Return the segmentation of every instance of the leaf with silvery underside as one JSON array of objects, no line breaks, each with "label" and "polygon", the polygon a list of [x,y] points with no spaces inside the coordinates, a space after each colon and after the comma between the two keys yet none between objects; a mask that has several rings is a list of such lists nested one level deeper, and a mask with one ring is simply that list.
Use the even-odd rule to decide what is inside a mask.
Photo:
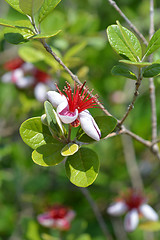
[{"label": "leaf with silvery underside", "polygon": [[[101,139],[102,139],[107,136],[107,135],[113,131],[117,124],[117,120],[113,117],[109,116],[97,116],[94,118],[101,132]],[[90,143],[95,141],[95,140],[91,138],[86,134],[85,134],[81,128],[80,128],[78,132],[77,133],[77,140],[80,142]]]},{"label": "leaf with silvery underside", "polygon": [[23,14],[25,13],[20,9],[19,4],[19,0],[5,0],[9,5],[19,12]]},{"label": "leaf with silvery underside", "polygon": [[57,141],[52,137],[52,136],[48,128],[48,127],[43,124],[42,125],[41,118],[39,117],[34,117],[36,118],[31,118],[22,123],[20,127],[20,134],[23,141],[29,146],[34,149],[35,149],[47,143],[53,143]]},{"label": "leaf with silvery underside", "polygon": [[37,13],[40,8],[42,5],[44,0],[19,0],[19,6],[23,13],[26,13],[24,14],[31,16],[29,17],[33,17],[35,13]]},{"label": "leaf with silvery underside", "polygon": [[[138,56],[140,60],[141,58],[141,47],[138,40],[134,34],[130,31],[127,29],[123,27],[121,27],[121,31],[118,25],[112,25],[107,28],[107,34],[109,42],[112,47],[119,55],[124,56],[130,60],[134,62],[138,62]],[[129,40],[127,43],[126,40],[130,39],[130,42],[132,47],[129,46]],[[134,48],[134,53],[133,51]],[[123,35],[122,33],[123,31]],[[123,36],[125,35],[125,37]],[[125,34],[124,33],[125,31]]]},{"label": "leaf with silvery underside", "polygon": [[160,29],[157,31],[156,31],[149,42],[148,47],[147,45],[146,51],[144,56],[149,56],[151,54],[159,48],[160,48]]},{"label": "leaf with silvery underside", "polygon": [[60,136],[64,134],[64,131],[60,120],[56,112],[53,108],[53,107],[50,102],[46,101],[45,100],[44,106],[47,119],[48,125],[50,130],[53,135]]},{"label": "leaf with silvery underside", "polygon": [[33,36],[31,39],[43,39],[50,38],[55,36],[61,32],[61,30],[56,31],[51,33],[41,33]]},{"label": "leaf with silvery underside", "polygon": [[44,0],[43,4],[39,12],[38,17],[38,22],[41,23],[49,14],[50,13],[51,13],[61,0]]},{"label": "leaf with silvery underside", "polygon": [[130,79],[137,80],[137,78],[135,74],[129,69],[125,66],[121,65],[117,65],[113,67],[111,71],[113,75],[118,75],[126,77]]},{"label": "leaf with silvery underside", "polygon": [[61,153],[62,156],[69,156],[74,154],[78,151],[79,147],[77,144],[73,143],[70,143],[66,145],[62,148]]},{"label": "leaf with silvery underside", "polygon": [[148,66],[149,66],[153,63],[145,62],[134,62],[127,60],[119,60],[119,62],[126,64],[132,65],[137,67],[140,68]]},{"label": "leaf with silvery underside", "polygon": [[156,63],[154,64],[153,64],[149,66],[144,70],[143,77],[150,78],[151,77],[155,77],[160,74],[160,64]]},{"label": "leaf with silvery underside", "polygon": [[58,142],[43,145],[39,147],[35,150],[33,151],[32,156],[33,161],[37,164],[41,166],[53,166],[58,164],[63,161],[65,157],[61,155],[61,150],[64,145],[63,143],[56,141]]},{"label": "leaf with silvery underside", "polygon": [[88,148],[80,148],[78,152],[73,155],[68,157],[65,164],[66,172],[67,175],[70,181],[75,185],[79,187],[87,187],[92,184],[95,180],[98,174],[99,170],[99,160],[97,154],[92,150]]}]

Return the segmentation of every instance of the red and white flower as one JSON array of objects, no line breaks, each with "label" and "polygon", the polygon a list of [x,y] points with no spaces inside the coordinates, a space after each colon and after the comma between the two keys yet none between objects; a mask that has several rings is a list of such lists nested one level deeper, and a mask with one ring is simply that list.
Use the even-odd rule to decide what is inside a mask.
[{"label": "red and white flower", "polygon": [[87,135],[97,141],[99,141],[101,136],[101,132],[94,119],[91,115],[89,111],[87,109],[96,107],[97,103],[97,98],[96,96],[92,96],[91,93],[88,93],[88,88],[84,88],[84,84],[80,86],[75,84],[74,91],[73,93],[69,83],[66,84],[68,85],[64,88],[63,93],[57,88],[59,92],[59,93],[55,91],[49,91],[47,94],[48,99],[55,108],[57,108],[57,113],[62,122],[66,124],[70,124],[74,127],[81,125],[82,128]]},{"label": "red and white flower", "polygon": [[36,68],[33,64],[25,62],[21,59],[17,58],[12,60],[5,63],[4,65],[4,69],[8,71],[8,72],[4,74],[1,78],[2,82],[7,83],[11,82],[15,84],[19,89],[23,89],[34,88],[34,94],[37,100],[41,101],[42,102],[46,100],[46,94],[49,89],[55,89],[55,86],[51,80],[51,76],[46,73]]},{"label": "red and white flower", "polygon": [[61,231],[65,231],[70,229],[71,222],[75,216],[75,212],[72,210],[64,206],[60,205],[55,205],[46,212],[42,214],[38,215],[37,219],[40,224],[46,227],[58,229]]},{"label": "red and white flower", "polygon": [[138,225],[139,221],[139,217],[142,216],[147,219],[151,221],[157,221],[159,217],[158,215],[152,207],[146,203],[146,198],[139,193],[133,190],[131,190],[127,193],[129,194],[124,195],[122,199],[119,199],[108,208],[107,211],[110,215],[115,216],[119,216],[125,213],[127,213],[124,219],[124,227],[127,232],[131,232],[131,231],[135,230]]}]

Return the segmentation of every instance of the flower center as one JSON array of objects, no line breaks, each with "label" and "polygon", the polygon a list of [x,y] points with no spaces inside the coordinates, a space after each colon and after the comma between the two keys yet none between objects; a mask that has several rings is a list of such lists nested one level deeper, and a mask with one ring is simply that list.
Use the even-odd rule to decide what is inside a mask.
[{"label": "flower center", "polygon": [[60,219],[65,217],[68,211],[69,210],[62,206],[55,206],[50,210],[49,214],[50,213],[51,218],[56,219]]},{"label": "flower center", "polygon": [[142,203],[144,203],[146,199],[139,193],[134,191],[130,191],[128,195],[124,197],[125,202],[128,207],[129,211],[130,210],[135,208],[138,209]]}]

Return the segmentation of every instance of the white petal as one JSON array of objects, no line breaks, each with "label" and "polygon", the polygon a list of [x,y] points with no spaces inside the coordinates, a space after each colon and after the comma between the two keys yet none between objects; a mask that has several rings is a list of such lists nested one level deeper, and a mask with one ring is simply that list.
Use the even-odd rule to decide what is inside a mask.
[{"label": "white petal", "polygon": [[80,113],[79,114],[80,123],[82,128],[87,135],[97,141],[101,140],[100,139],[101,133],[99,128],[94,119],[91,115],[88,110],[85,110]]},{"label": "white petal", "polygon": [[21,67],[25,72],[30,72],[34,70],[35,68],[33,64],[25,62]]},{"label": "white petal", "polygon": [[3,83],[7,83],[12,82],[12,72],[8,72],[4,74],[3,74],[1,78],[1,79]]},{"label": "white petal", "polygon": [[127,208],[126,204],[123,202],[122,201],[118,201],[118,202],[113,203],[107,210],[108,213],[114,216],[119,216],[126,212]]},{"label": "white petal", "polygon": [[131,232],[131,231],[135,230],[139,222],[139,220],[138,211],[136,209],[132,209],[134,210],[129,211],[125,217],[124,222],[124,227],[127,232]]},{"label": "white petal", "polygon": [[38,215],[37,220],[38,218],[38,222],[42,225],[46,227],[52,227],[53,226],[55,221],[51,218],[49,217],[47,213],[42,214]]},{"label": "white petal", "polygon": [[72,123],[73,122],[77,119],[78,115],[78,110],[76,109],[74,113],[69,112],[68,102],[65,101],[58,105],[57,110],[58,115],[62,122],[66,124]]},{"label": "white petal", "polygon": [[22,77],[24,76],[17,78],[16,83],[17,87],[22,88],[22,89],[27,88],[33,85],[35,80],[33,80],[35,79],[31,76]]},{"label": "white petal", "polygon": [[41,102],[44,102],[47,98],[47,91],[48,89],[46,85],[42,83],[38,83],[35,87],[34,90],[34,94],[37,100]]},{"label": "white petal", "polygon": [[159,217],[158,215],[152,207],[147,204],[142,204],[139,209],[143,216],[149,220],[153,221],[157,221]]},{"label": "white petal", "polygon": [[65,96],[60,94],[61,93],[59,93],[55,91],[48,91],[47,94],[47,98],[51,103],[53,106],[54,107],[56,107],[63,102],[67,102],[67,100]]}]

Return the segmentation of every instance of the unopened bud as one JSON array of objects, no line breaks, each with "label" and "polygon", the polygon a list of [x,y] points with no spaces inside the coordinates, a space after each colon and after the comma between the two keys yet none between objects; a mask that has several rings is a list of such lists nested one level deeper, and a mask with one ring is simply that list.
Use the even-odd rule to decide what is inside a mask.
[{"label": "unopened bud", "polygon": [[48,124],[46,114],[43,114],[41,117],[41,121],[44,125],[48,126]]}]

